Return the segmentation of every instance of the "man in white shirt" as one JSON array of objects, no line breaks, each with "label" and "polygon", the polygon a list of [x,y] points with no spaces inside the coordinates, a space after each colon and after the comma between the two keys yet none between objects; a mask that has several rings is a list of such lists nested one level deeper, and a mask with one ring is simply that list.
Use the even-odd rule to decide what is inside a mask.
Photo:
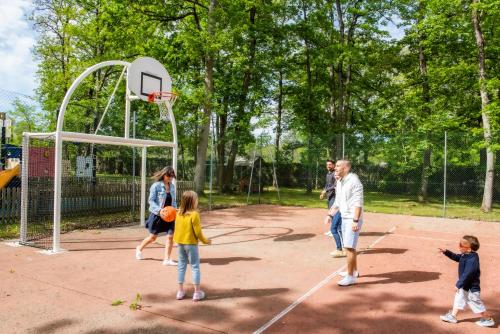
[{"label": "man in white shirt", "polygon": [[337,182],[336,189],[336,196],[335,201],[330,211],[331,216],[335,215],[339,210],[342,217],[342,229],[343,245],[347,252],[347,272],[340,275],[345,277],[337,283],[344,286],[355,284],[358,276],[357,267],[357,257],[356,248],[360,230],[363,223],[362,217],[363,197],[363,187],[357,175],[353,173],[350,173],[351,165],[350,161],[346,160],[338,160],[334,169],[340,178]]}]

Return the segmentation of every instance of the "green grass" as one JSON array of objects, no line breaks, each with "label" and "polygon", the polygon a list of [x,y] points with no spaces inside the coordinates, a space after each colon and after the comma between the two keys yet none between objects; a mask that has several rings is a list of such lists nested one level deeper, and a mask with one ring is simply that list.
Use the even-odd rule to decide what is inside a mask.
[{"label": "green grass", "polygon": [[[423,203],[418,202],[417,198],[411,196],[387,194],[374,192],[367,192],[365,195],[365,211],[372,212],[420,216],[443,217],[443,211],[442,199],[435,198]],[[267,190],[262,193],[260,199],[260,203],[265,204],[277,204],[287,206],[298,206],[312,208],[325,208],[326,204],[324,200],[319,199],[320,191],[314,191],[308,195],[303,189],[289,188],[280,188],[280,199],[278,199],[277,192],[273,189]],[[485,213],[480,210],[480,203],[476,202],[471,202],[458,198],[450,198],[447,203],[446,218],[458,218],[475,220],[492,221],[500,222],[500,205],[494,205],[493,211],[489,213]],[[216,208],[247,205],[247,194],[220,195],[215,193],[212,196],[212,207]],[[203,209],[208,209],[209,195],[205,195],[199,200]],[[258,194],[252,194],[249,199],[249,204],[255,204],[259,203]]]},{"label": "green grass", "polygon": [[[372,192],[366,192],[365,197],[365,211],[372,212],[420,216],[443,217],[442,199],[434,198],[425,203],[419,203],[416,198],[411,196],[387,194]],[[260,203],[313,208],[326,208],[325,200],[319,200],[320,191],[314,191],[308,195],[303,189],[289,188],[280,188],[281,199],[278,199],[277,193],[274,189],[269,188],[261,194]],[[485,213],[480,210],[480,203],[467,201],[462,198],[450,198],[447,204],[446,217],[476,220],[500,222],[500,205],[494,205],[493,212]],[[122,212],[96,216],[95,218],[87,216],[64,219],[61,227],[62,231],[107,226],[127,225],[130,221],[130,212]],[[247,194],[240,194],[222,195],[216,193],[212,195],[212,209],[247,205]],[[0,239],[12,239],[19,238],[19,224],[0,224]],[[209,196],[205,195],[200,198],[200,205],[202,210],[208,209]],[[258,194],[251,194],[248,204],[259,204]]]},{"label": "green grass", "polygon": [[20,228],[19,224],[0,224],[0,239],[14,239],[19,238],[20,232]]}]

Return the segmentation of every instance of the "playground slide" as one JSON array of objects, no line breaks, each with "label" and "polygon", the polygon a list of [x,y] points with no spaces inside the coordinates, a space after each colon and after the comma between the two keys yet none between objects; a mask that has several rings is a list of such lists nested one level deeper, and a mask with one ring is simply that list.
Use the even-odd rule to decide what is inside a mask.
[{"label": "playground slide", "polygon": [[20,176],[20,165],[18,165],[14,167],[14,168],[6,170],[0,171],[0,189],[1,189],[7,186],[12,179],[17,176]]}]

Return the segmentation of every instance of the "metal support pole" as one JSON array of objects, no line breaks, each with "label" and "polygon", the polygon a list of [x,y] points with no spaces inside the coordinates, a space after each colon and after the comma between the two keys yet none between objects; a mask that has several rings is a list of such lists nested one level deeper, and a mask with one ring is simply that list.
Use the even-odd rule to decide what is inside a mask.
[{"label": "metal support pole", "polygon": [[30,137],[25,133],[23,133],[22,152],[22,159],[21,186],[21,214],[20,237],[20,242],[24,245],[27,241],[27,237],[28,205],[29,177],[28,173],[29,161],[29,143]]},{"label": "metal support pole", "polygon": [[[173,139],[174,145],[173,147],[172,166],[175,172],[177,173],[178,163],[178,145],[179,147],[177,129],[176,125],[175,116],[173,112],[172,108],[169,108],[169,114],[170,122],[172,126]],[[176,177],[173,181],[177,198],[180,199],[182,195],[178,193],[177,179]]]},{"label": "metal support pole", "polygon": [[247,202],[246,202],[248,206],[249,201],[249,197],[250,197],[252,181],[254,165],[255,161],[257,145],[257,139],[255,145],[254,149],[253,160],[252,162],[251,173],[248,188]]},{"label": "metal support pole", "polygon": [[443,218],[447,217],[446,216],[446,196],[447,196],[446,192],[447,188],[447,131],[445,131],[444,144],[444,173],[443,192]]},{"label": "metal support pole", "polygon": [[347,158],[345,156],[345,133],[343,133],[342,136],[342,159],[343,159]]},{"label": "metal support pole", "polygon": [[[132,171],[132,221],[136,220],[135,219],[136,207],[136,186],[135,182],[136,170],[136,146],[131,149],[133,150]],[[136,111],[134,108],[133,114],[132,135],[134,139],[136,136]]]},{"label": "metal support pole", "polygon": [[274,160],[272,160],[273,167],[273,171],[274,183],[276,187],[277,191],[278,197],[279,202],[281,202],[279,186],[277,177],[276,168]]},{"label": "metal support pole", "polygon": [[126,82],[125,103],[125,117],[124,136],[125,138],[129,138],[130,126],[130,105],[131,107],[130,98],[131,92],[128,87],[129,77],[129,72],[127,68]]},{"label": "metal support pole", "polygon": [[53,228],[53,241],[52,252],[56,253],[61,251],[60,246],[60,228],[61,206],[61,198],[62,194],[61,190],[62,176],[62,140],[60,131],[56,131],[55,136],[55,154],[54,187],[54,205]]},{"label": "metal support pole", "polygon": [[258,203],[261,204],[261,194],[262,180],[261,182],[262,176],[262,158],[263,160],[262,151],[262,145],[263,147],[262,140],[262,135],[261,133],[260,142],[260,150],[259,169],[259,174],[258,193]]},{"label": "metal support pole", "polygon": [[213,209],[212,208],[212,201],[213,181],[213,165],[214,145],[214,123],[212,118],[211,127],[212,133],[211,144],[210,163],[210,170],[209,189],[209,210]]},{"label": "metal support pole", "polygon": [[141,193],[140,220],[140,224],[141,226],[145,226],[146,204],[146,162],[147,150],[146,146],[142,146],[141,167]]}]

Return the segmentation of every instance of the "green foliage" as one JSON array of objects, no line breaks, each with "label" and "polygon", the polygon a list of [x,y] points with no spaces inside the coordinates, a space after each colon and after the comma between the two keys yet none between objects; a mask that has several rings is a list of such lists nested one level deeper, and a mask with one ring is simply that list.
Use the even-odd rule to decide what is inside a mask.
[{"label": "green foliage", "polygon": [[22,132],[43,132],[47,126],[44,111],[38,110],[35,106],[23,103],[19,100],[14,100],[14,109],[7,112],[9,118],[13,120],[13,131],[12,136],[11,143],[15,145],[21,145],[22,141]]},{"label": "green foliage", "polygon": [[125,303],[124,301],[117,299],[119,300],[115,300],[110,304],[113,306],[117,306],[121,305]]},{"label": "green foliage", "polygon": [[140,303],[142,300],[141,294],[137,293],[134,300],[129,306],[130,310],[137,311],[135,310],[139,310],[143,307],[142,306]]},{"label": "green foliage", "polygon": [[[210,104],[217,136],[217,155],[226,162],[231,155],[249,155],[255,141],[256,128],[265,126],[279,135],[282,159],[312,161],[318,158],[313,155],[319,149],[326,149],[331,156],[339,156],[341,150],[338,133],[362,134],[364,151],[373,150],[367,159],[379,163],[401,158],[392,168],[401,174],[422,166],[422,155],[432,148],[446,130],[477,134],[482,132],[482,112],[490,116],[492,138],[489,146],[494,152],[499,148],[500,102],[499,61],[500,51],[498,19],[500,12],[497,0],[484,0],[478,3],[485,43],[487,78],[485,83],[491,103],[482,110],[479,92],[477,49],[471,17],[472,5],[460,0],[383,1],[321,0],[262,1],[234,0],[216,0],[213,15],[216,24],[210,26],[208,8],[213,1],[162,0],[130,1],[61,0],[48,2],[37,0],[32,19],[39,34],[34,53],[40,59],[38,96],[42,103],[46,130],[54,128],[58,108],[65,93],[76,76],[89,66],[104,60],[117,59],[132,60],[140,56],[151,56],[161,61],[172,75],[175,89],[180,94],[175,109],[182,160],[196,160],[202,126],[207,120],[203,109]],[[97,71],[81,84],[69,105],[65,129],[93,133],[121,71],[120,67]],[[172,137],[169,129],[158,119],[155,108],[145,104],[133,103],[137,118],[137,135],[163,139]],[[121,84],[104,120],[101,134],[123,135],[123,98],[126,88]],[[213,56],[213,94],[206,91],[207,55]],[[384,28],[395,23],[406,32],[401,40],[392,39]],[[378,149],[377,137],[391,136],[389,150]],[[456,159],[463,158],[478,147],[463,147]],[[426,62],[425,74],[419,61],[419,54],[424,54]],[[432,159],[430,168],[441,161],[438,155]],[[29,127],[29,122],[19,128]]]}]

